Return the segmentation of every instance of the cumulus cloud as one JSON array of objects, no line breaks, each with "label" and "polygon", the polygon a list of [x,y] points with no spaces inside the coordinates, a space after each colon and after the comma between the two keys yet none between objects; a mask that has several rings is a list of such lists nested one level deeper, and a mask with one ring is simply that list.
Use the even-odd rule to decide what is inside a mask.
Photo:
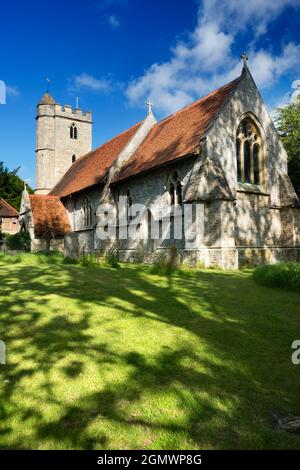
[{"label": "cumulus cloud", "polygon": [[79,91],[84,89],[89,90],[93,92],[106,92],[110,91],[111,87],[111,83],[105,79],[99,79],[92,76],[86,73],[82,73],[81,75],[76,76],[72,82],[69,87],[69,91]]},{"label": "cumulus cloud", "polygon": [[147,69],[143,75],[132,80],[127,86],[126,95],[131,104],[142,104],[147,97],[151,97],[157,110],[163,113],[169,113],[174,111],[215,88],[238,76],[241,69],[241,61],[233,52],[233,46],[240,32],[246,28],[251,29],[253,41],[249,51],[249,62],[254,77],[260,87],[269,87],[285,73],[300,66],[300,45],[291,42],[283,46],[279,54],[274,56],[270,51],[262,49],[255,49],[255,37],[264,33],[269,22],[274,20],[288,6],[300,6],[300,0],[249,0],[245,3],[238,0],[228,0],[222,3],[222,10],[218,0],[204,0],[199,7],[197,25],[185,41],[180,41],[170,50],[170,59],[163,63],[154,63]]}]

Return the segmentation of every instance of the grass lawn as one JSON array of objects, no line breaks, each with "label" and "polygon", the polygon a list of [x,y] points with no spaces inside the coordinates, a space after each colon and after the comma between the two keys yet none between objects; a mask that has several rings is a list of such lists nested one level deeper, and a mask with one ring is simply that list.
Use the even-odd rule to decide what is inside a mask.
[{"label": "grass lawn", "polygon": [[300,367],[291,364],[291,343],[300,337],[300,294],[259,286],[251,279],[251,272],[224,272],[217,270],[198,270],[167,277],[152,273],[149,267],[141,265],[123,265],[118,269],[85,267],[51,262],[34,255],[26,255],[21,258],[0,256],[0,338],[7,343],[7,366],[0,365],[0,448],[37,449],[137,449],[181,449],[300,448],[300,434],[289,434],[277,428],[273,415],[300,415]]}]

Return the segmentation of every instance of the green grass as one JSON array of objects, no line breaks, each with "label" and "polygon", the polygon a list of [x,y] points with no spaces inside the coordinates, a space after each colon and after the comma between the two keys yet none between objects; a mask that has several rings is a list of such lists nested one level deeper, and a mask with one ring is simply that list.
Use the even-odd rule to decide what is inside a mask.
[{"label": "green grass", "polygon": [[264,265],[257,268],[256,269],[253,274],[254,279],[259,283],[266,286],[275,287],[296,291],[296,292],[300,293],[300,263],[277,263],[279,264],[268,265]]},{"label": "green grass", "polygon": [[249,272],[224,272],[216,270],[180,271],[169,277],[153,273],[151,267],[140,265],[123,265],[118,269],[104,267],[94,268],[64,264],[59,256],[28,255],[0,256],[0,338],[7,344],[7,365],[0,367],[0,448],[25,449],[134,449],[138,448],[149,449],[246,449],[300,449],[300,435],[283,432],[274,423],[273,413],[283,416],[300,414],[300,368],[291,364],[291,343],[299,337],[300,295],[257,285]]}]

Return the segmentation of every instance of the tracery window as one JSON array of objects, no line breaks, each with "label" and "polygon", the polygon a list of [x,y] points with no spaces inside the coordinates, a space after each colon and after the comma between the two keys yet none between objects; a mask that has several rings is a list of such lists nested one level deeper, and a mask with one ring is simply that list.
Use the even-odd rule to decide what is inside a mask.
[{"label": "tracery window", "polygon": [[237,180],[238,182],[254,184],[258,185],[262,183],[262,139],[259,131],[253,120],[248,117],[241,121],[237,131],[236,144],[237,172]]}]

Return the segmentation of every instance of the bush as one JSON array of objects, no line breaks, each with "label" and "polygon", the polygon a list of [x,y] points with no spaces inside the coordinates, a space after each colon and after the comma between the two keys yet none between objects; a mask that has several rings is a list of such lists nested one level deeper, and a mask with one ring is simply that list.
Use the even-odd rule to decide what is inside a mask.
[{"label": "bush", "polygon": [[300,292],[300,263],[277,263],[279,264],[261,266],[255,269],[253,276],[254,280],[260,284],[271,287],[274,287],[291,290]]},{"label": "bush", "polygon": [[12,235],[7,236],[6,241],[6,245],[9,250],[26,251],[30,251],[30,237],[28,232],[19,232],[19,233]]}]

